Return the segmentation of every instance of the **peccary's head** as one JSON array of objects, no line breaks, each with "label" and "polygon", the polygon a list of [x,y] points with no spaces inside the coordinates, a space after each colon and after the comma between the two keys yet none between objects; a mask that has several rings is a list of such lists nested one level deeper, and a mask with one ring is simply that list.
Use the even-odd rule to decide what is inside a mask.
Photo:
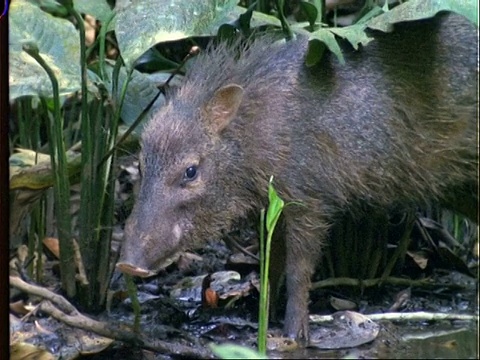
[{"label": "peccary's head", "polygon": [[242,156],[240,147],[231,136],[229,126],[237,115],[245,91],[239,85],[231,84],[222,87],[198,103],[198,99],[188,98],[189,91],[194,94],[195,89],[186,90],[182,89],[149,123],[144,129],[142,137],[142,149],[140,157],[141,186],[134,208],[125,226],[125,240],[117,267],[122,271],[139,276],[148,276],[156,273],[166,261],[180,251],[187,248],[191,248],[208,239],[218,237],[223,229],[228,227],[233,219],[245,213],[247,204],[239,199],[238,189],[242,187],[239,183],[242,176],[240,166]]}]

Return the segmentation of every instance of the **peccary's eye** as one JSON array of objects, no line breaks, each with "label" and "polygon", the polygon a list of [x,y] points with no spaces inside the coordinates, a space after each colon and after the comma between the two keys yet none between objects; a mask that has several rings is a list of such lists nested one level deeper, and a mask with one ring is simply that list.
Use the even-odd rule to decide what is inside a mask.
[{"label": "peccary's eye", "polygon": [[197,175],[197,167],[195,166],[191,166],[187,168],[184,175],[184,179],[190,181],[195,179]]}]

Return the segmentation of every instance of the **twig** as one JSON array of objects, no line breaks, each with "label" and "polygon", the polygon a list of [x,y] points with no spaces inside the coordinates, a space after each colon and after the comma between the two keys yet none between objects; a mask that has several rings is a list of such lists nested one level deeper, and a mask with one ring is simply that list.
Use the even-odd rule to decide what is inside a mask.
[{"label": "twig", "polygon": [[63,312],[68,313],[72,313],[77,311],[75,307],[70,303],[62,296],[54,293],[47,289],[39,286],[30,284],[24,281],[20,277],[14,276],[9,276],[10,285],[15,287],[27,293],[38,296],[42,298],[47,299],[56,304]]},{"label": "twig", "polygon": [[[374,321],[386,320],[393,321],[430,321],[451,320],[474,321],[478,321],[480,316],[476,315],[461,314],[441,313],[419,312],[408,312],[404,313],[398,312],[393,312],[389,313],[371,314],[364,315]],[[314,323],[322,323],[329,322],[333,321],[333,316],[329,315],[322,316],[318,315],[310,315],[310,321]]]},{"label": "twig", "polygon": [[39,296],[45,299],[39,306],[40,310],[63,322],[68,325],[88,331],[92,331],[99,335],[124,342],[149,350],[161,353],[172,354],[189,358],[213,358],[213,354],[205,348],[196,348],[190,347],[176,343],[175,344],[149,338],[145,336],[121,329],[119,325],[108,324],[94,320],[82,314],[71,304],[63,297],[37,285],[29,284],[18,277],[14,276],[10,276],[10,285],[15,287],[27,293]]}]

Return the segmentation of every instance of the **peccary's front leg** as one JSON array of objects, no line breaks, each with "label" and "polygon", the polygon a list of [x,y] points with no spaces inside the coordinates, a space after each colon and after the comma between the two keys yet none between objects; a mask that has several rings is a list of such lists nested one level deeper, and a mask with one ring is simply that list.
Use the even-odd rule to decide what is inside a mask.
[{"label": "peccary's front leg", "polygon": [[288,297],[285,317],[284,330],[287,336],[296,339],[301,342],[308,342],[309,336],[309,325],[308,310],[309,292],[312,276],[318,259],[320,254],[322,241],[328,228],[321,222],[305,215],[301,217],[288,218],[286,224],[286,284]]}]

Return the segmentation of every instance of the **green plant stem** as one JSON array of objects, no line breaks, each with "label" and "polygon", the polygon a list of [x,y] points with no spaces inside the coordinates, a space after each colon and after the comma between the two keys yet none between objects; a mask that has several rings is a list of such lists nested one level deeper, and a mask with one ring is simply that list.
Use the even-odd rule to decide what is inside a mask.
[{"label": "green plant stem", "polygon": [[278,13],[278,17],[281,23],[282,27],[282,29],[288,41],[289,40],[293,38],[293,33],[284,14],[284,0],[276,0],[276,4]]},{"label": "green plant stem", "polygon": [[266,354],[266,337],[268,326],[268,271],[265,270],[268,268],[266,261],[266,252],[265,229],[265,209],[261,209],[260,216],[259,241],[260,263],[260,288],[259,311],[258,338],[258,350],[262,355]]},{"label": "green plant stem", "polygon": [[79,226],[80,228],[79,245],[88,281],[88,286],[81,291],[79,300],[85,307],[92,310],[96,308],[96,302],[98,292],[96,287],[98,279],[96,270],[98,258],[97,248],[96,250],[97,240],[95,234],[95,224],[101,210],[96,200],[96,185],[97,175],[95,169],[94,159],[95,153],[95,142],[99,141],[95,133],[95,126],[101,122],[100,118],[93,117],[89,116],[87,85],[86,60],[86,46],[84,21],[81,16],[75,9],[72,1],[65,1],[65,6],[67,10],[74,18],[79,31],[80,51],[81,83],[81,102],[80,127],[82,135],[81,171],[81,188],[80,207]]},{"label": "green plant stem", "polygon": [[269,1],[265,0],[257,0],[256,3],[256,11],[258,11],[267,14],[269,13]]},{"label": "green plant stem", "polygon": [[317,16],[317,22],[323,22],[325,17],[326,9],[325,0],[311,0],[312,4],[316,7],[318,11]]},{"label": "green plant stem", "polygon": [[[52,70],[39,54],[38,47],[34,44],[24,44],[23,49],[39,63],[44,68],[48,75],[52,84],[53,96],[53,120],[50,115],[51,124],[47,127],[52,169],[54,176],[54,193],[59,243],[60,245],[60,265],[62,286],[68,297],[74,297],[76,293],[75,268],[72,237],[71,232],[70,197],[70,186],[68,176],[67,161],[64,138],[63,137],[63,119],[61,116],[59,90],[58,82]],[[42,98],[45,107],[47,109],[46,100]]]},{"label": "green plant stem", "polygon": [[99,42],[99,60],[98,58],[99,64],[100,76],[104,81],[106,78],[105,63],[106,35],[110,22],[111,22],[115,15],[115,13],[112,13],[110,17],[102,24],[99,35],[97,39]]},{"label": "green plant stem", "polygon": [[[261,210],[260,229],[260,284],[259,319],[258,342],[258,350],[262,355],[266,355],[266,342],[268,325],[269,311],[269,297],[270,293],[269,284],[269,273],[270,261],[271,243],[275,227],[279,219],[284,206],[284,202],[278,195],[273,186],[273,175],[269,182],[268,193],[269,203],[266,215],[264,209]],[[267,237],[265,242],[264,240],[265,236],[264,235],[265,227],[267,231]]]},{"label": "green plant stem", "polygon": [[411,232],[414,224],[415,219],[415,215],[409,211],[406,218],[406,227],[400,240],[392,256],[389,260],[387,265],[386,265],[381,278],[383,280],[390,276],[391,273],[397,260],[402,258],[405,255],[409,245]]},{"label": "green plant stem", "polygon": [[[129,136],[144,117],[148,111],[160,94],[160,92],[157,94],[134,122],[115,144],[109,149],[99,163],[98,166],[100,166],[109,159],[121,143]],[[115,96],[113,96],[112,100],[114,103],[114,108],[116,109],[116,113],[115,118],[119,119],[122,107],[126,93],[127,86],[131,79],[132,74],[134,69],[131,68],[126,77],[126,79],[123,85],[119,103],[115,102]],[[121,68],[123,64],[123,60],[119,57],[116,62],[112,74],[112,94],[117,94],[118,88],[118,83],[119,73]]]},{"label": "green plant stem", "polygon": [[137,290],[137,289],[134,282],[132,277],[128,274],[124,274],[127,290],[130,299],[132,303],[132,307],[134,314],[134,321],[133,328],[134,332],[138,333],[140,330],[140,304],[138,299]]},{"label": "green plant stem", "polygon": [[[75,9],[73,6],[73,1],[65,1],[65,6],[70,14],[75,18],[79,30],[80,44],[80,55],[81,77],[82,78],[81,85],[81,124],[86,127],[90,124],[87,120],[88,112],[87,82],[87,73],[86,50],[86,45],[85,28],[83,20],[81,16]],[[83,129],[81,130],[88,130],[87,128]],[[83,125],[85,121],[86,125]]]}]

